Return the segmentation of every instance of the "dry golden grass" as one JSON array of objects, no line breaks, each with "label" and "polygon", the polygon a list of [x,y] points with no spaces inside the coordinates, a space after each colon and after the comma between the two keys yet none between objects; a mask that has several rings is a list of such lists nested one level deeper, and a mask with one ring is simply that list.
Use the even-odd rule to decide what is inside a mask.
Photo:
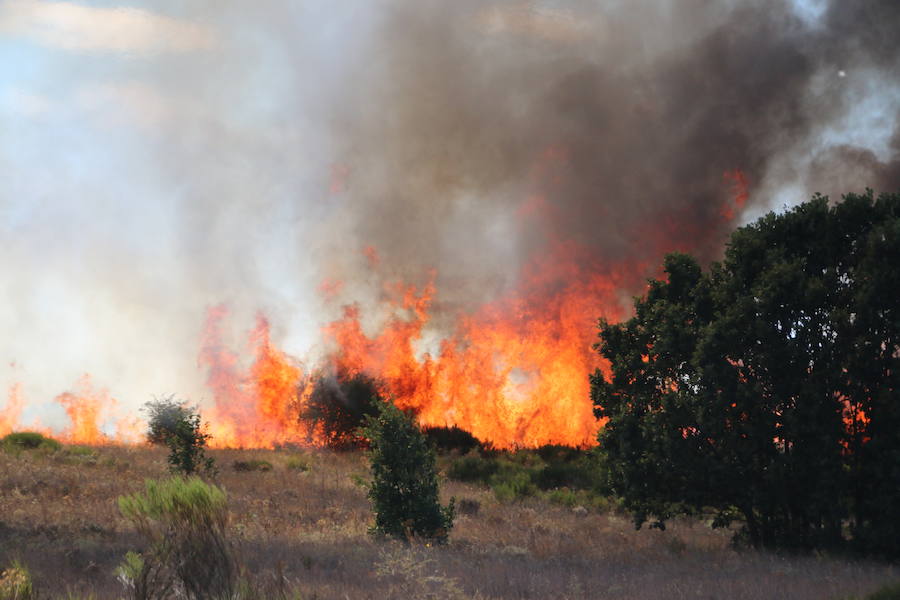
[{"label": "dry golden grass", "polygon": [[[625,516],[576,511],[537,500],[500,505],[489,490],[453,482],[444,483],[443,494],[476,501],[479,506],[459,515],[448,546],[402,545],[373,541],[366,532],[372,518],[364,487],[368,465],[359,453],[212,450],[221,472],[216,481],[228,491],[232,532],[247,571],[261,583],[279,578],[304,598],[335,599],[395,598],[570,599],[595,598],[638,599],[716,598],[758,600],[780,598],[816,599],[858,597],[900,577],[897,566],[827,557],[795,557],[731,550],[728,532],[714,531],[697,522],[676,522],[666,531],[635,531]],[[16,557],[31,570],[41,598],[93,593],[99,598],[118,598],[123,592],[112,571],[128,549],[141,550],[141,542],[118,512],[116,497],[142,489],[144,479],[166,475],[165,451],[145,447],[97,448],[95,456],[26,452],[17,457],[0,452],[0,570]],[[272,463],[271,471],[234,471],[233,462],[257,460]],[[305,462],[311,467],[306,472],[297,467]]]}]

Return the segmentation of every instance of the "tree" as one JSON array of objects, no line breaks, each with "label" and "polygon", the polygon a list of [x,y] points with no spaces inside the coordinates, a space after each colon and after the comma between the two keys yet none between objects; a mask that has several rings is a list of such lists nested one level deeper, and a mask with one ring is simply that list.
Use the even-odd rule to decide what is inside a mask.
[{"label": "tree", "polygon": [[148,416],[148,429],[146,433],[146,438],[149,443],[155,445],[166,445],[167,438],[174,434],[178,423],[188,418],[196,409],[188,406],[186,402],[176,399],[173,395],[156,398],[152,401],[145,403],[143,410]]},{"label": "tree", "polygon": [[203,471],[210,474],[215,472],[214,459],[205,456],[205,448],[211,436],[203,430],[201,419],[196,407],[191,407],[182,401],[175,400],[174,395],[146,403],[144,408],[148,415],[148,430],[146,434],[147,440],[152,444],[162,444],[169,448],[168,462],[172,471],[188,475]]},{"label": "tree", "polygon": [[419,536],[441,542],[446,540],[454,520],[454,501],[445,507],[440,505],[434,450],[413,419],[389,402],[379,402],[377,415],[368,417],[363,433],[370,443],[369,456],[372,478],[368,494],[375,510],[375,523],[371,530],[372,534],[408,540],[412,536]]},{"label": "tree", "polygon": [[651,281],[646,296],[635,300],[635,317],[619,325],[601,321],[598,350],[610,363],[610,376],[592,375],[592,396],[598,416],[610,419],[599,436],[611,488],[622,495],[638,526],[652,516],[659,527],[674,514],[713,509],[717,526],[740,517],[747,537],[753,545],[804,548],[842,546],[848,541],[844,526],[848,524],[852,543],[869,552],[900,553],[900,403],[897,396],[900,356],[900,195],[882,195],[876,202],[871,193],[847,196],[833,207],[822,196],[783,214],[771,214],[733,233],[723,261],[704,274],[694,259],[684,255],[669,255],[664,264],[667,281]]}]

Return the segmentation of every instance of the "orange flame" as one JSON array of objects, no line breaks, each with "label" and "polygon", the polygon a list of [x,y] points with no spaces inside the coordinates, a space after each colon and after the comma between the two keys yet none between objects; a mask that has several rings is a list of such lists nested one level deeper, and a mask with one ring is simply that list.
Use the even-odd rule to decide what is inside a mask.
[{"label": "orange flame", "polygon": [[105,389],[94,390],[90,375],[85,374],[77,382],[75,391],[65,392],[56,397],[55,401],[63,406],[71,422],[70,426],[56,437],[67,443],[93,445],[104,445],[116,441],[102,432],[99,425],[103,422],[102,417],[115,406],[116,402]]},{"label": "orange flame", "polygon": [[0,415],[0,436],[5,436],[16,429],[24,406],[24,401],[21,395],[21,384],[16,383],[10,386],[8,393],[8,397],[4,408]]},{"label": "orange flame", "polygon": [[400,407],[415,409],[423,425],[458,426],[499,447],[535,446],[550,443],[577,446],[592,446],[601,423],[594,418],[587,375],[595,369],[607,367],[592,349],[595,319],[600,315],[618,319],[623,311],[617,297],[622,275],[598,269],[575,244],[559,244],[552,255],[533,265],[526,277],[525,293],[486,305],[473,316],[461,318],[453,335],[442,342],[438,356],[416,355],[415,344],[422,338],[435,288],[431,282],[420,291],[411,286],[394,285],[388,294],[394,313],[408,313],[408,318],[392,317],[378,334],[370,338],[361,331],[359,306],[346,307],[344,317],[324,329],[334,348],[330,358],[336,371],[351,374],[362,372],[382,380],[387,392]]},{"label": "orange flame", "polygon": [[207,383],[212,392],[215,405],[211,413],[210,432],[212,436],[209,444],[215,447],[253,447],[270,448],[282,444],[307,444],[313,442],[313,435],[298,417],[302,400],[300,386],[303,376],[301,367],[271,343],[269,322],[260,314],[257,318],[257,324],[250,337],[250,343],[255,359],[247,374],[242,373],[236,355],[223,345],[221,325],[228,313],[224,305],[209,309],[199,363],[208,368]]}]

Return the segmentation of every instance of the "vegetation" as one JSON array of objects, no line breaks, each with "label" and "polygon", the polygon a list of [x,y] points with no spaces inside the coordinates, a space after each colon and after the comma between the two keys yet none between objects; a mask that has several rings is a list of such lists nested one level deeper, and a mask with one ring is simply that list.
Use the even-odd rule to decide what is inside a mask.
[{"label": "vegetation", "polygon": [[363,432],[370,445],[369,456],[372,478],[368,494],[375,512],[374,534],[407,540],[413,536],[431,539],[441,542],[446,541],[454,519],[454,500],[447,506],[440,506],[435,453],[413,419],[388,401],[378,404],[377,414],[368,418]]},{"label": "vegetation", "polygon": [[340,374],[336,376],[320,375],[313,384],[313,390],[300,417],[312,424],[314,428],[321,430],[328,447],[335,450],[346,450],[364,446],[365,438],[358,432],[367,418],[376,414],[378,405],[381,401],[377,381],[363,374],[344,375]]},{"label": "vegetation", "polygon": [[723,526],[737,519],[743,522],[742,534],[756,547],[830,548],[851,546],[882,555],[900,556],[900,420],[900,260],[900,195],[884,195],[875,200],[870,192],[831,206],[822,196],[783,214],[771,214],[733,233],[723,261],[704,273],[692,257],[676,253],[665,258],[666,279],[651,281],[646,296],[635,301],[635,317],[617,325],[601,320],[598,350],[611,364],[609,380],[599,371],[592,376],[592,395],[598,416],[609,419],[599,438],[610,488],[623,499],[638,526],[652,518],[660,528],[674,515],[713,511],[714,525]]},{"label": "vegetation", "polygon": [[166,446],[169,439],[175,435],[179,424],[189,419],[196,412],[196,408],[189,407],[185,401],[177,400],[173,394],[161,398],[157,398],[152,401],[145,403],[143,410],[147,414],[148,427],[146,438],[150,444]]},{"label": "vegetation", "polygon": [[466,454],[472,451],[479,450],[484,450],[485,446],[474,436],[470,433],[456,426],[450,427],[432,427],[423,427],[423,432],[428,440],[432,443],[436,450],[440,452],[454,452],[460,454]]},{"label": "vegetation", "polygon": [[32,579],[30,573],[22,564],[17,561],[13,561],[12,565],[8,568],[0,573],[0,600],[31,600],[35,597],[33,587]]},{"label": "vegetation", "polygon": [[237,569],[233,551],[226,537],[228,519],[226,496],[222,490],[195,477],[190,478],[175,477],[161,481],[146,480],[144,492],[120,497],[118,501],[121,513],[135,528],[149,546],[143,553],[128,552],[117,574],[136,600],[163,598],[176,591],[191,599],[230,597],[237,579]]},{"label": "vegetation", "polygon": [[9,452],[16,453],[26,450],[38,450],[48,452],[54,452],[62,449],[62,444],[58,441],[36,432],[12,432],[0,439],[0,448]]},{"label": "vegetation", "polygon": [[894,584],[883,587],[871,594],[866,596],[865,600],[900,600],[900,584]]},{"label": "vegetation", "polygon": [[457,481],[479,484],[490,488],[498,500],[505,502],[540,496],[554,503],[572,507],[579,506],[607,509],[611,504],[603,487],[606,481],[594,455],[587,451],[556,446],[546,446],[535,450],[521,450],[506,453],[490,452],[485,455],[473,452],[461,457],[450,455],[441,459],[448,478]]},{"label": "vegetation", "polygon": [[256,471],[267,472],[273,470],[273,465],[268,461],[257,459],[243,461],[237,460],[232,463],[232,467],[235,471],[246,472]]},{"label": "vegetation", "polygon": [[168,463],[172,472],[188,475],[202,472],[213,475],[216,471],[214,460],[205,456],[205,448],[211,436],[202,429],[201,418],[196,407],[192,407],[171,395],[145,403],[143,410],[148,418],[147,440],[150,444],[166,446],[169,450]]},{"label": "vegetation", "polygon": [[[439,577],[456,581],[465,596],[496,599],[605,597],[616,600],[661,600],[665,598],[721,597],[724,589],[732,600],[767,600],[771,598],[857,600],[898,579],[897,565],[827,553],[810,556],[732,549],[729,531],[710,529],[697,519],[670,520],[666,530],[638,530],[618,511],[590,510],[586,513],[550,499],[553,489],[511,502],[498,502],[492,490],[479,484],[440,480],[442,497],[457,496],[458,511],[448,543],[439,548],[381,541],[367,534],[373,520],[371,504],[356,479],[370,480],[368,460],[363,452],[303,451],[302,456],[310,460],[310,471],[302,475],[290,473],[285,465],[300,453],[292,449],[263,450],[209,449],[218,465],[261,458],[274,464],[274,473],[257,476],[222,468],[215,485],[227,491],[229,518],[227,533],[242,564],[235,595],[262,599],[307,598],[389,598],[397,585],[419,586],[430,594]],[[115,498],[144,490],[144,479],[166,477],[165,447],[98,446],[96,467],[59,461],[59,453],[0,454],[0,572],[16,558],[30,570],[36,595],[45,600],[129,598],[114,572],[129,550],[145,554],[149,546],[119,510]],[[427,563],[421,571],[391,567],[394,554]],[[438,461],[456,460],[451,454]],[[395,575],[378,573],[392,569]]]},{"label": "vegetation", "polygon": [[285,465],[287,469],[292,470],[303,472],[308,472],[311,468],[311,464],[310,460],[304,457],[296,456],[292,456],[287,460]]}]

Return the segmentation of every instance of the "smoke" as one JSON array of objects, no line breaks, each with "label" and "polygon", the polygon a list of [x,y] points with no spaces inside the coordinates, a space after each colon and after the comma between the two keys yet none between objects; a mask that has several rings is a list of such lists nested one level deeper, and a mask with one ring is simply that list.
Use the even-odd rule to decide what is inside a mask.
[{"label": "smoke", "polygon": [[[335,132],[352,171],[352,191],[340,220],[355,223],[355,235],[379,247],[386,265],[439,265],[439,290],[453,289],[480,302],[516,274],[521,262],[544,250],[549,237],[587,245],[607,261],[631,260],[657,262],[662,249],[688,248],[707,260],[716,256],[733,223],[722,219],[722,207],[731,193],[722,173],[740,169],[750,183],[751,214],[768,208],[767,201],[778,189],[803,182],[793,204],[818,191],[836,195],[868,186],[883,190],[897,187],[896,142],[883,160],[865,145],[873,137],[869,122],[856,123],[859,147],[842,140],[839,130],[830,144],[821,136],[842,125],[861,98],[886,117],[878,126],[896,127],[898,105],[896,77],[900,47],[893,32],[900,22],[896,2],[833,3],[816,23],[805,22],[788,2],[729,3],[692,0],[676,3],[640,0],[629,2],[566,2],[531,4],[427,1],[387,8],[360,62],[351,67]],[[541,192],[549,206],[536,233],[511,226],[525,196]]]},{"label": "smoke", "polygon": [[[12,365],[0,373],[0,386],[22,381],[26,422],[49,411],[41,405],[89,372],[126,407],[136,407],[156,394],[177,393],[194,401],[209,399],[197,358],[205,310],[224,302],[230,307],[233,347],[246,351],[241,335],[259,309],[270,317],[274,342],[300,357],[316,350],[320,324],[338,316],[342,301],[378,299],[384,280],[436,281],[437,330],[462,313],[521,287],[523,272],[537,260],[553,260],[554,248],[571,243],[597,265],[631,264],[636,282],[653,273],[664,251],[685,248],[708,260],[718,256],[728,232],[739,220],[805,200],[813,193],[900,189],[899,5],[891,0],[826,3],[819,14],[783,0],[748,3],[725,0],[636,0],[512,2],[364,0],[317,7],[288,2],[156,2],[152,11],[18,0],[0,7],[4,78],[0,83],[0,299],[0,358]],[[733,207],[733,171],[742,171],[750,188],[747,206]],[[344,281],[341,292],[328,302],[316,291],[323,279]],[[371,245],[378,253],[377,269],[362,251]]]}]

